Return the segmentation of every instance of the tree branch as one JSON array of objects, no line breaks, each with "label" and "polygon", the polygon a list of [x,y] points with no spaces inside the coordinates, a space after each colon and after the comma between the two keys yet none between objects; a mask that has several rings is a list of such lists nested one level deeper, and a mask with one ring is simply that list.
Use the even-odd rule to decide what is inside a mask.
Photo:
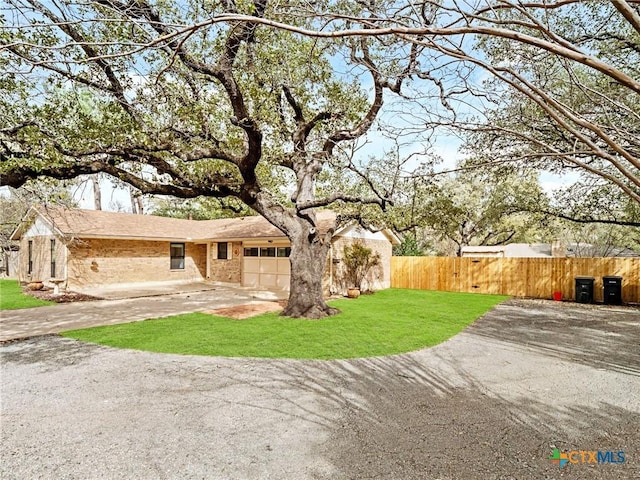
[{"label": "tree branch", "polygon": [[296,206],[297,210],[300,211],[329,205],[337,201],[342,201],[346,203],[375,204],[379,205],[383,211],[385,210],[387,205],[393,205],[393,202],[387,199],[375,198],[364,198],[357,196],[352,196],[339,193],[334,194],[321,199],[317,199],[298,204]]},{"label": "tree branch", "polygon": [[570,221],[575,223],[586,224],[591,224],[595,223],[613,225],[627,226],[636,227],[640,227],[640,221],[631,221],[612,219],[584,218],[575,217],[570,215],[563,214],[556,211],[542,210],[543,209],[535,211],[546,214],[562,219]]},{"label": "tree branch", "polygon": [[344,141],[353,140],[362,136],[369,130],[375,119],[378,115],[383,105],[383,87],[385,83],[373,62],[369,54],[365,38],[360,41],[362,53],[361,59],[352,53],[352,60],[366,67],[372,76],[374,88],[374,98],[368,111],[356,126],[349,130],[340,130],[335,132],[328,138],[323,147],[323,150],[327,156],[332,155],[334,149],[337,144]]},{"label": "tree branch", "polygon": [[635,30],[640,34],[640,16],[637,11],[632,8],[627,1],[623,0],[610,0],[614,6],[624,17]]}]

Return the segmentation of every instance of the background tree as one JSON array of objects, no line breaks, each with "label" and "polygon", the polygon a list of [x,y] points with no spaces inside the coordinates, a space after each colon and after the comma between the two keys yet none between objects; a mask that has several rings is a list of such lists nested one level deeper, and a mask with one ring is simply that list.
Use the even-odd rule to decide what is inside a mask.
[{"label": "background tree", "polygon": [[[482,40],[480,45],[493,65],[504,65],[496,76],[486,81],[486,88],[497,93],[491,98],[496,102],[484,111],[484,122],[469,126],[467,149],[474,154],[469,166],[500,167],[506,160],[528,168],[562,173],[569,172],[578,179],[571,186],[560,190],[548,213],[579,221],[640,225],[640,216],[626,206],[631,202],[640,205],[640,112],[637,92],[597,70],[527,45],[511,48],[512,43],[500,38]],[[640,79],[640,37],[630,21],[618,12],[615,2],[573,2],[570,6],[547,11],[543,26],[554,31],[555,39],[593,53],[631,78]],[[507,18],[525,20],[525,11],[513,9]],[[513,86],[503,83],[508,80]]]},{"label": "background tree", "polygon": [[393,256],[424,256],[428,254],[429,250],[424,241],[419,240],[417,234],[417,227],[411,233],[405,234],[400,245],[395,245],[393,248]]},{"label": "background tree", "polygon": [[604,257],[627,256],[640,256],[640,230],[636,228],[609,224],[593,223],[583,224],[563,221],[557,227],[557,238],[566,249],[567,256],[582,257]]},{"label": "background tree", "polygon": [[99,177],[96,173],[96,175],[91,175],[90,178],[91,183],[94,202],[94,210],[102,210],[102,198],[100,185],[99,181]]},{"label": "background tree", "polygon": [[177,199],[169,197],[156,199],[152,203],[152,213],[156,215],[168,217],[198,220],[204,220],[255,215],[255,212],[251,210],[245,205],[239,202],[234,205],[228,201],[222,202],[216,198],[199,197],[194,199]]},{"label": "background tree", "polygon": [[406,203],[397,202],[390,211],[390,220],[398,231],[405,232],[419,244],[428,245],[438,254],[461,256],[463,246],[491,246],[517,242],[552,241],[549,218],[543,214],[527,212],[547,203],[546,195],[542,191],[535,176],[523,176],[515,172],[504,172],[498,177],[466,173],[454,175],[440,176],[430,180],[428,185],[415,187],[412,198]]}]

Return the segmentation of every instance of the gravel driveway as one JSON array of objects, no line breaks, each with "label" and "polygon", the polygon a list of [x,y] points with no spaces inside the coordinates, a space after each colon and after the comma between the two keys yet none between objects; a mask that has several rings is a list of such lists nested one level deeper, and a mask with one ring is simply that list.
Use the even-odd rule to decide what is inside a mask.
[{"label": "gravel driveway", "polygon": [[[552,302],[511,300],[499,306],[462,333],[437,347],[399,356],[345,361],[305,361],[213,358],[156,354],[88,345],[55,336],[41,337],[0,346],[2,398],[1,478],[73,478],[344,479],[537,479],[541,478],[620,479],[640,478],[640,311],[632,309],[561,305]],[[625,451],[625,464],[553,466],[548,458],[555,447],[564,450]]]}]

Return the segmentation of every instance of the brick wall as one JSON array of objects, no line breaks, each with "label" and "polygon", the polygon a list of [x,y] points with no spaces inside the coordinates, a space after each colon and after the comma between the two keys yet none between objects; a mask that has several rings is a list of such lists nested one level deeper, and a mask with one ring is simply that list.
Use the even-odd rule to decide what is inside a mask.
[{"label": "brick wall", "polygon": [[202,280],[206,275],[206,245],[185,243],[185,269],[170,270],[170,242],[156,241],[81,239],[69,245],[68,280],[68,287],[72,289],[77,287],[124,283],[193,280]]},{"label": "brick wall", "polygon": [[242,268],[242,260],[243,250],[241,242],[233,242],[231,251],[232,255],[232,259],[217,259],[217,244],[213,243],[211,248],[210,279],[214,281],[241,284],[242,278],[241,270]]}]

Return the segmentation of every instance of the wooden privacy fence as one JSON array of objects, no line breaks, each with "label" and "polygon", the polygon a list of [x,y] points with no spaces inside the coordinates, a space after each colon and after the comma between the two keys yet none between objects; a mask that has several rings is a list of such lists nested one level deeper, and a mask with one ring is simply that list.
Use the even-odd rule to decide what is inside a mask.
[{"label": "wooden privacy fence", "polygon": [[391,267],[391,286],[399,288],[500,294],[523,297],[550,299],[556,291],[562,292],[562,299],[575,300],[575,277],[582,276],[595,277],[594,286],[594,299],[598,302],[603,302],[603,276],[622,276],[622,299],[624,303],[640,303],[640,258],[498,258],[422,257],[392,257]]}]

